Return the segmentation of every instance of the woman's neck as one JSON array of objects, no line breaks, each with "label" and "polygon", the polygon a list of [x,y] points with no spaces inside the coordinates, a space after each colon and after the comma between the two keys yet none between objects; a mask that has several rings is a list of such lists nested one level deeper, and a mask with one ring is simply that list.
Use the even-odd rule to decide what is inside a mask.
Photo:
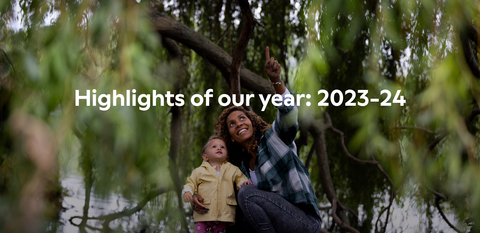
[{"label": "woman's neck", "polygon": [[254,157],[256,156],[256,150],[255,153],[251,152],[249,149],[251,146],[253,142],[253,135],[252,138],[250,140],[246,141],[241,144],[240,145],[250,154]]},{"label": "woman's neck", "polygon": [[249,163],[248,167],[251,169],[249,170],[254,170],[255,159],[256,157],[257,151],[253,151],[255,152],[249,150],[250,147],[253,142],[253,137],[252,139],[248,141],[241,144],[240,144],[243,148],[244,149],[251,155],[251,160],[250,158]]},{"label": "woman's neck", "polygon": [[248,151],[249,146],[250,148],[251,141],[245,141],[247,142],[242,142],[244,143],[240,144],[244,149]]}]

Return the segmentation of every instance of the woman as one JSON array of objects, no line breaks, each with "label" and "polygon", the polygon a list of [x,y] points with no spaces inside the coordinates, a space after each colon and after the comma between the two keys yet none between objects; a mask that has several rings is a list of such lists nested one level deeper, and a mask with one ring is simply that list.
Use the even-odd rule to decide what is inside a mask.
[{"label": "woman", "polygon": [[[321,221],[318,208],[317,200],[306,169],[296,154],[296,147],[294,141],[298,128],[297,117],[298,111],[296,107],[285,103],[278,107],[277,119],[270,126],[253,112],[247,111],[241,107],[235,106],[225,109],[215,124],[215,134],[225,138],[229,152],[231,163],[237,166],[256,185],[246,186],[239,191],[237,198],[240,207],[237,211],[236,224],[233,228],[229,228],[229,232],[235,231],[244,232],[251,232],[251,227],[258,232],[299,232],[308,233],[320,232],[321,226]],[[266,47],[266,57],[265,70],[271,81],[276,93],[282,94],[283,100],[287,100],[290,93],[280,80],[280,66],[274,58],[269,56],[269,48]],[[200,212],[209,211],[202,209],[201,196],[195,195],[194,199],[195,211]]]}]

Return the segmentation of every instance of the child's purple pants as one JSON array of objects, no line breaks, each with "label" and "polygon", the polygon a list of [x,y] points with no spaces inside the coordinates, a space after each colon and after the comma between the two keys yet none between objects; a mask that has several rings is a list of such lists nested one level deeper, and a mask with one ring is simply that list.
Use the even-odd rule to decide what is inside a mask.
[{"label": "child's purple pants", "polygon": [[207,222],[195,222],[195,233],[225,233],[226,231],[226,229],[229,224],[228,222],[219,222],[209,221]]}]

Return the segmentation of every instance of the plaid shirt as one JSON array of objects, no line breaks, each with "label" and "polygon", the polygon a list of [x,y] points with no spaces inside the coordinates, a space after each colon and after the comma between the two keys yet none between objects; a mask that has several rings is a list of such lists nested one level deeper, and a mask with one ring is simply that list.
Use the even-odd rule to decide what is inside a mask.
[{"label": "plaid shirt", "polygon": [[[278,114],[270,129],[260,138],[257,155],[255,161],[255,172],[258,182],[257,187],[262,190],[270,191],[278,194],[293,204],[308,204],[313,206],[319,217],[321,216],[318,208],[318,202],[311,184],[308,172],[296,153],[297,150],[294,142],[298,129],[298,121],[297,123],[298,110],[296,107],[283,105],[278,107]],[[251,180],[248,168],[242,163],[240,170]]]}]

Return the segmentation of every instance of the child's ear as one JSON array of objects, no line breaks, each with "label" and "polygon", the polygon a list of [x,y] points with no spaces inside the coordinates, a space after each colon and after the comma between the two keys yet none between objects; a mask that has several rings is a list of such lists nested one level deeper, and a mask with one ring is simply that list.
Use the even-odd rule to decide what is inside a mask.
[{"label": "child's ear", "polygon": [[203,154],[202,157],[205,162],[208,162],[208,158],[206,154]]}]

